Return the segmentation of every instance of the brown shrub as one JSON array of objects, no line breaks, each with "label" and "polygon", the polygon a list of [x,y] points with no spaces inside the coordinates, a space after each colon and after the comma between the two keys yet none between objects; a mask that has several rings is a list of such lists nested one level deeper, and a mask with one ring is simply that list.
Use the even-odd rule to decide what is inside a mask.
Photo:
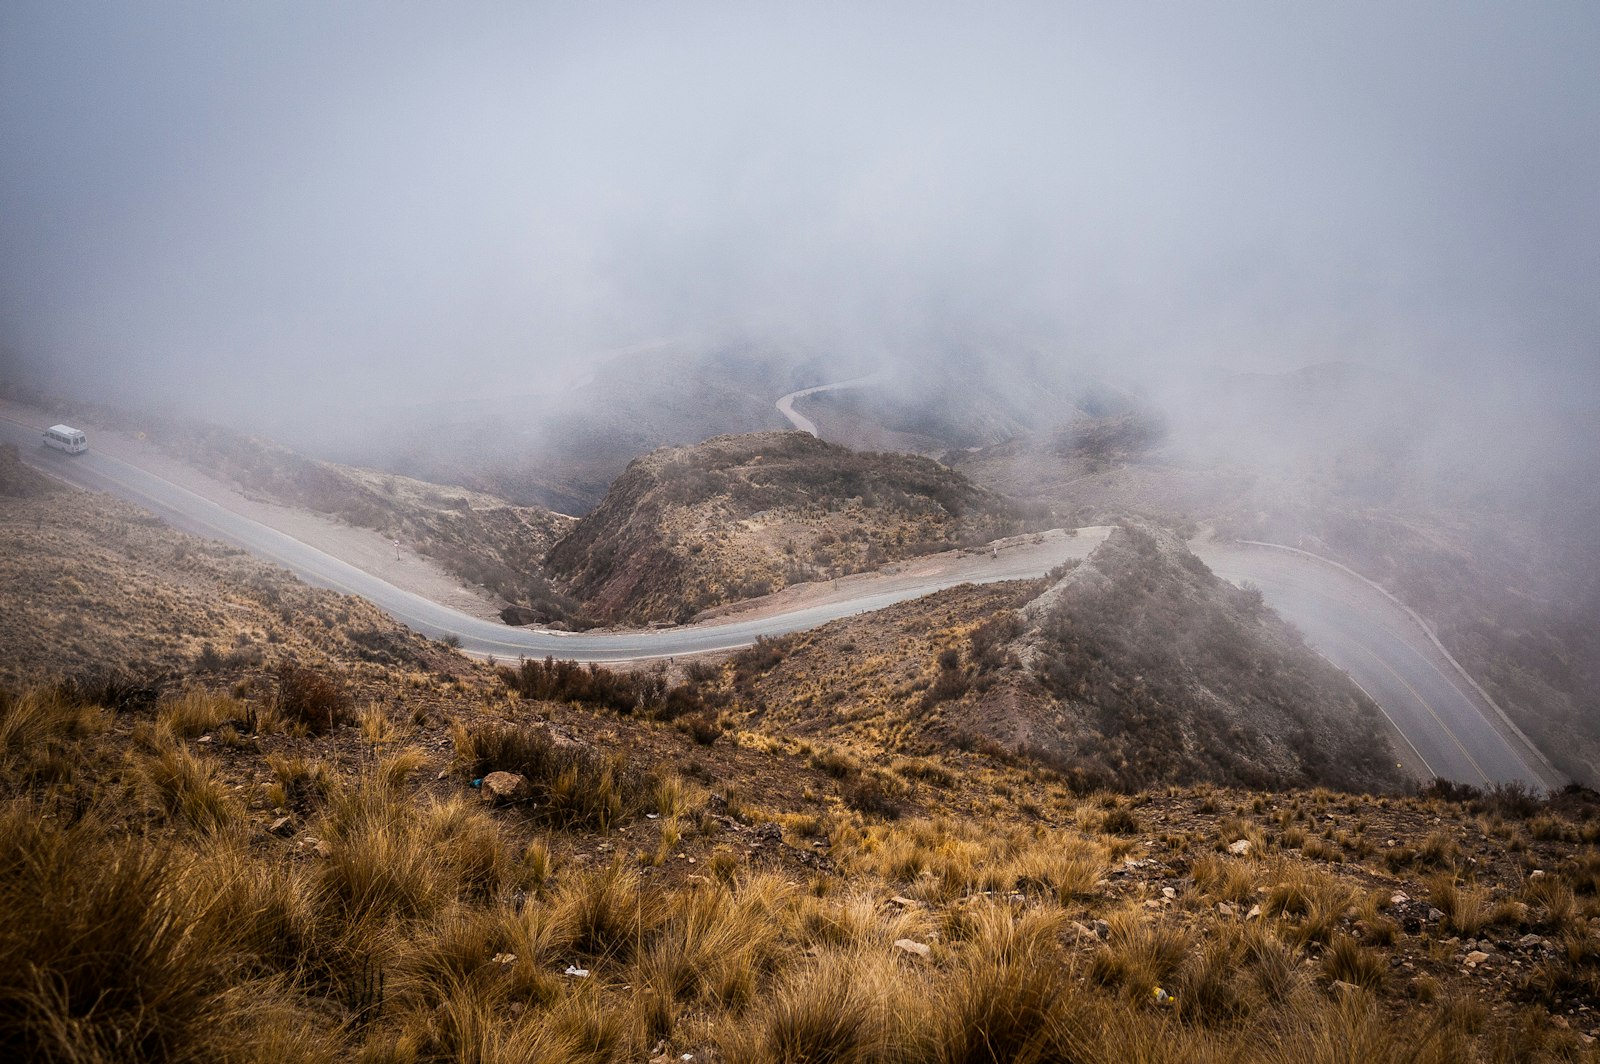
[{"label": "brown shrub", "polygon": [[289,719],[304,725],[312,734],[322,735],[351,719],[351,703],[348,695],[340,685],[314,670],[290,664],[283,664],[277,671],[278,690],[277,699],[279,712]]}]

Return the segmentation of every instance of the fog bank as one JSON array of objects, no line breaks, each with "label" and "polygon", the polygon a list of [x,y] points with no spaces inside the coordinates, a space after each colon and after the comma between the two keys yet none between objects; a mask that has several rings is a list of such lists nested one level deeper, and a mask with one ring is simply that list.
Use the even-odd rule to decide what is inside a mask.
[{"label": "fog bank", "polygon": [[95,4],[27,1],[0,9],[0,341],[9,374],[44,368],[54,384],[103,398],[160,399],[247,421],[277,410],[399,408],[414,402],[548,391],[610,353],[664,340],[689,347],[733,343],[860,359],[985,361],[999,370],[1042,358],[1090,371],[1217,365],[1256,371],[1341,359],[1592,400],[1600,338],[1600,121],[1600,8],[1590,5],[1231,6],[1020,4],[978,13],[957,5]]}]

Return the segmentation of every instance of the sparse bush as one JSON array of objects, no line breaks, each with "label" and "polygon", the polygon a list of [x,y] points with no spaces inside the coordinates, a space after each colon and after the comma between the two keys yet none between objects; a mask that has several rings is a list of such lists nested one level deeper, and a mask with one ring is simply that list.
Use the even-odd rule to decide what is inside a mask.
[{"label": "sparse bush", "polygon": [[683,723],[692,739],[697,745],[706,746],[711,746],[721,737],[723,730],[721,725],[717,719],[709,714],[699,713],[685,719]]},{"label": "sparse bush", "polygon": [[793,974],[780,988],[760,1019],[760,1058],[773,1064],[807,1064],[826,1061],[844,1064],[864,1064],[873,1058],[873,1049],[883,1041],[884,1018],[867,986],[847,958],[827,956]]},{"label": "sparse bush", "polygon": [[1538,795],[1525,783],[1519,780],[1512,780],[1493,783],[1481,800],[1472,804],[1477,812],[1487,812],[1512,819],[1525,819],[1536,814],[1544,804]]},{"label": "sparse bush", "polygon": [[1208,898],[1237,904],[1245,902],[1255,895],[1256,879],[1254,871],[1248,863],[1233,858],[1206,854],[1196,858],[1191,867],[1191,873],[1197,890]]},{"label": "sparse bush", "polygon": [[841,795],[847,806],[861,813],[886,819],[895,819],[902,815],[904,808],[905,787],[903,783],[877,771],[861,773],[841,784]]},{"label": "sparse bush", "polygon": [[1327,979],[1345,982],[1375,992],[1381,989],[1387,974],[1387,967],[1382,957],[1374,951],[1361,946],[1355,939],[1345,935],[1337,935],[1332,939],[1322,957],[1321,968]]},{"label": "sparse bush", "polygon": [[80,699],[64,688],[34,688],[17,695],[0,688],[0,762],[7,770],[0,778],[0,794],[6,790],[5,782],[54,779],[68,771],[79,755],[79,740],[103,731],[108,725],[107,714],[98,706]]},{"label": "sparse bush", "polygon": [[702,712],[706,704],[697,686],[686,684],[668,687],[662,673],[651,671],[629,673],[608,669],[593,663],[586,665],[547,657],[543,661],[523,660],[517,669],[502,666],[497,671],[503,682],[526,698],[591,705],[624,714],[638,713],[667,721]]},{"label": "sparse bush", "polygon": [[195,659],[195,667],[197,671],[206,672],[216,672],[222,669],[224,665],[224,657],[211,642],[207,641],[202,646]]},{"label": "sparse bush", "polygon": [[1100,829],[1104,833],[1113,835],[1130,836],[1138,834],[1141,829],[1139,821],[1131,809],[1123,805],[1118,805],[1107,811],[1101,822]]},{"label": "sparse bush", "polygon": [[351,707],[349,697],[338,684],[313,670],[285,663],[277,671],[277,709],[284,717],[302,725],[314,735],[322,735],[349,721]]},{"label": "sparse bush", "polygon": [[1430,902],[1444,914],[1444,923],[1446,928],[1468,937],[1475,937],[1493,920],[1493,911],[1485,892],[1478,889],[1463,888],[1449,875],[1439,875],[1434,878],[1429,891]]},{"label": "sparse bush", "polygon": [[326,763],[307,759],[300,755],[289,756],[270,753],[266,759],[268,767],[274,774],[281,792],[279,804],[303,812],[326,797],[332,788],[334,779],[332,771]]},{"label": "sparse bush", "polygon": [[1177,970],[1191,950],[1192,942],[1187,932],[1146,921],[1135,912],[1123,912],[1110,922],[1111,928],[1106,945],[1093,954],[1088,967],[1089,978],[1095,983],[1123,990],[1130,998],[1141,999],[1154,987],[1164,985]]},{"label": "sparse bush", "polygon": [[474,779],[496,770],[522,774],[535,792],[529,815],[558,827],[605,828],[647,805],[653,780],[630,766],[622,753],[607,755],[587,745],[557,741],[546,728],[493,725],[470,730],[456,729],[457,765]]},{"label": "sparse bush", "polygon": [[979,673],[996,671],[1006,663],[1007,656],[1006,647],[1022,633],[1022,623],[1020,615],[1015,610],[1005,610],[977,626],[969,637],[970,657]]},{"label": "sparse bush", "polygon": [[924,782],[936,787],[947,789],[955,785],[956,777],[951,771],[933,762],[924,760],[900,759],[893,764],[892,770],[906,779]]},{"label": "sparse bush", "polygon": [[173,746],[145,759],[140,770],[150,786],[159,806],[170,816],[177,817],[199,831],[214,832],[226,827],[239,815],[239,809],[218,777],[213,766],[181,746]]},{"label": "sparse bush", "polygon": [[[931,709],[940,703],[961,698],[970,688],[969,680],[959,668],[959,660],[954,651],[945,651],[940,660],[940,667],[933,682],[924,693],[919,706],[924,711]],[[945,655],[949,656],[951,664],[945,665]]]},{"label": "sparse bush", "polygon": [[756,677],[772,670],[781,664],[793,645],[794,640],[792,636],[776,637],[758,637],[757,642],[736,654],[732,660],[733,682],[736,689],[746,690]]},{"label": "sparse bush", "polygon": [[579,954],[590,959],[626,960],[632,957],[644,939],[656,929],[664,917],[663,899],[657,892],[644,886],[635,873],[618,862],[569,880],[553,900],[555,925],[563,939]]},{"label": "sparse bush", "polygon": [[857,773],[860,767],[856,759],[849,754],[836,748],[824,747],[812,754],[809,764],[835,779],[843,780]]},{"label": "sparse bush", "polygon": [[1182,1016],[1187,1019],[1217,1026],[1239,1018],[1249,1011],[1249,999],[1237,976],[1242,963],[1242,943],[1235,936],[1217,936],[1201,942],[1180,967],[1172,982]]},{"label": "sparse bush", "polygon": [[996,950],[979,947],[947,980],[934,1012],[933,1059],[950,1064],[1017,1062],[1042,1062],[1059,1059],[1059,1021],[1072,992],[1059,965],[1045,952]]},{"label": "sparse bush", "polygon": [[699,685],[707,684],[715,680],[720,676],[722,671],[720,666],[703,660],[694,660],[687,663],[685,667],[685,677],[689,682]]},{"label": "sparse bush", "polygon": [[243,706],[230,696],[192,689],[163,700],[157,711],[157,726],[165,727],[175,736],[189,738],[214,730],[225,722],[245,720],[246,712]]},{"label": "sparse bush", "polygon": [[114,668],[109,670],[89,672],[70,679],[60,687],[60,693],[69,700],[103,707],[120,712],[133,712],[146,711],[154,707],[161,695],[157,682],[137,677],[121,669]]},{"label": "sparse bush", "polygon": [[1351,891],[1337,879],[1326,873],[1283,864],[1276,867],[1270,877],[1271,885],[1263,904],[1264,915],[1282,919],[1278,933],[1295,946],[1327,942],[1350,903]]}]

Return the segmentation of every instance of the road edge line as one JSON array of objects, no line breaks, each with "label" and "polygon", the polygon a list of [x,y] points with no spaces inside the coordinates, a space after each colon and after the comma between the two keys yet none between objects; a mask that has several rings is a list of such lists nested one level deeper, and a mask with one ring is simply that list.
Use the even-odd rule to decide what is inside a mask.
[{"label": "road edge line", "polygon": [[1357,571],[1335,560],[1303,549],[1277,543],[1241,539],[1236,541],[1240,544],[1278,550],[1303,556],[1336,568],[1368,585],[1403,610],[1472,689],[1495,713],[1501,722],[1540,763],[1558,787],[1569,780],[1515,723],[1504,710],[1481,686],[1441,642],[1425,620],[1413,609],[1381,585]]}]

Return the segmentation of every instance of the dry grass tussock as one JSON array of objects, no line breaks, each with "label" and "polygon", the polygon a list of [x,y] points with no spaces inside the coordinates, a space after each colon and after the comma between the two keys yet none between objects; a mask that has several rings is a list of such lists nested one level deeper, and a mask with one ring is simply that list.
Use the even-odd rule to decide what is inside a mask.
[{"label": "dry grass tussock", "polygon": [[[1600,862],[1582,851],[1515,894],[1441,875],[1432,889],[1459,892],[1440,934],[1451,933],[1479,893],[1486,910],[1548,933],[1553,946],[1522,988],[1527,1004],[1503,1003],[1493,1016],[1438,988],[1430,1005],[1370,933],[1388,904],[1341,872],[1273,848],[1271,812],[1221,814],[1231,796],[1206,797],[1214,823],[1184,855],[1162,849],[1158,797],[1039,803],[1053,818],[871,817],[838,800],[818,813],[787,815],[785,848],[819,851],[808,863],[761,863],[741,849],[741,822],[694,783],[533,725],[480,724],[455,730],[453,772],[442,779],[406,730],[365,715],[384,740],[340,750],[309,736],[276,735],[266,751],[183,738],[238,718],[239,706],[223,695],[180,693],[120,724],[112,711],[57,690],[0,699],[6,789],[0,823],[0,955],[19,960],[0,967],[0,1059],[55,1061],[642,1061],[664,1052],[708,1061],[1187,1062],[1597,1060],[1579,1034],[1534,1018],[1597,988],[1594,876]],[[529,802],[491,808],[466,783],[492,767],[524,772],[537,793]],[[1135,835],[1107,833],[1107,812],[1137,809]],[[1305,799],[1306,817],[1337,815],[1341,797]],[[299,825],[288,838],[266,832],[277,806]],[[55,748],[56,774],[28,774],[41,748]],[[1262,840],[1249,856],[1225,852],[1234,836]],[[91,792],[86,804],[67,800],[68,786]]]}]

